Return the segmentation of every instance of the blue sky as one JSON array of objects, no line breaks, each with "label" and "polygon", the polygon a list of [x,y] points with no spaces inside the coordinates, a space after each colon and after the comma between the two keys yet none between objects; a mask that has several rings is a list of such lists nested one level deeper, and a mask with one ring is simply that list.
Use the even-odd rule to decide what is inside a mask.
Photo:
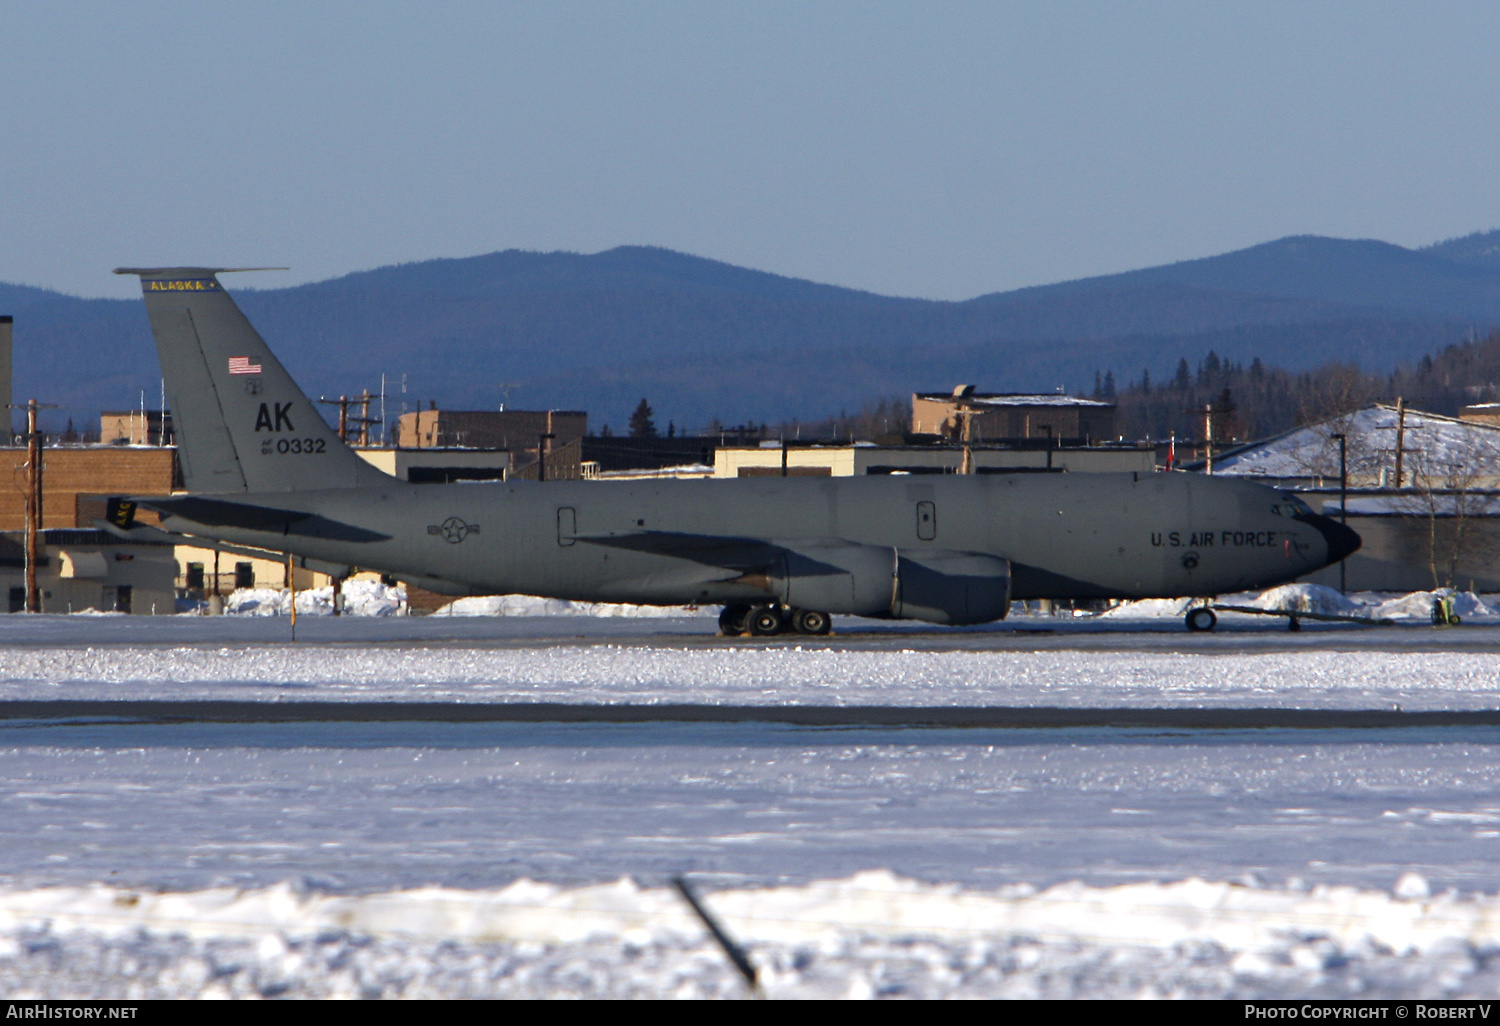
[{"label": "blue sky", "polygon": [[1377,238],[1410,246],[1500,225],[1500,5],[1489,3],[816,3],[200,3],[0,2],[0,279],[92,295],[134,295],[134,286],[107,273],[119,264],[290,265],[261,286],[313,280],[390,263],[514,248],[592,252],[622,244],[656,244],[779,273],[893,294],[954,298],[1212,254],[1299,232]]}]

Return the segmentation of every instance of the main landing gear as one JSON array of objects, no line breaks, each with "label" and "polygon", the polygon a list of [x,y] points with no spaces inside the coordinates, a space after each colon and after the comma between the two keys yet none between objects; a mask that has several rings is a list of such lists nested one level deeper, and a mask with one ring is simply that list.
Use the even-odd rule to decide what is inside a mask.
[{"label": "main landing gear", "polygon": [[734,637],[747,635],[767,637],[790,632],[805,635],[826,635],[830,632],[831,620],[829,614],[820,611],[788,608],[777,604],[750,605],[736,604],[725,607],[718,618],[722,635]]}]

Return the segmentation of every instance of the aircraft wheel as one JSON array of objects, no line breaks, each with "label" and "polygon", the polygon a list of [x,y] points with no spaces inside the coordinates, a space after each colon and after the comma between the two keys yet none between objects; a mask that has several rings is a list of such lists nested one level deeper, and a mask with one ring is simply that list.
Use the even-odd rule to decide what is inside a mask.
[{"label": "aircraft wheel", "polygon": [[748,632],[748,622],[752,607],[742,604],[732,604],[724,607],[719,616],[719,627],[722,634],[731,637],[742,636]]},{"label": "aircraft wheel", "polygon": [[825,635],[829,633],[831,625],[831,619],[828,614],[819,611],[798,609],[794,612],[792,618],[792,628],[797,633],[807,635]]},{"label": "aircraft wheel", "polygon": [[1191,610],[1186,614],[1185,621],[1186,626],[1189,631],[1198,632],[1212,631],[1216,627],[1217,619],[1216,614],[1210,609],[1206,607],[1199,607]]},{"label": "aircraft wheel", "polygon": [[749,633],[755,636],[773,636],[781,633],[785,627],[785,622],[779,609],[774,606],[761,606],[752,610],[747,621]]}]

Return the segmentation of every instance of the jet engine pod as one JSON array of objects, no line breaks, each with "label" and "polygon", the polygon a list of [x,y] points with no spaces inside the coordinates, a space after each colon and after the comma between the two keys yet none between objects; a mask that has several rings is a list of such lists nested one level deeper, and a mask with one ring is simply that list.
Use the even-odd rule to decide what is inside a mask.
[{"label": "jet engine pod", "polygon": [[890,616],[894,592],[895,550],[889,547],[873,546],[835,539],[780,542],[784,553],[770,576],[770,589],[787,606],[831,613],[871,616]]},{"label": "jet engine pod", "polygon": [[919,552],[899,551],[897,591],[890,613],[898,618],[922,620],[945,625],[967,625],[985,623],[1004,618],[1009,611],[1011,588],[1010,561],[989,555],[958,552]]}]

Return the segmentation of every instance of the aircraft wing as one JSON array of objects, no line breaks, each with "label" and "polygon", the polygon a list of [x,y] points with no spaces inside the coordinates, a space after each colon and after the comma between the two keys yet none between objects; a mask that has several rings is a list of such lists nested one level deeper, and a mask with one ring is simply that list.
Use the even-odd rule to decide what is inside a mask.
[{"label": "aircraft wing", "polygon": [[744,575],[784,574],[789,571],[810,576],[832,575],[849,572],[840,556],[854,549],[866,550],[889,563],[894,558],[890,549],[869,547],[837,538],[761,539],[745,537],[708,535],[680,532],[641,531],[621,534],[577,535],[575,541],[678,558]]},{"label": "aircraft wing", "polygon": [[762,539],[695,534],[679,532],[640,531],[623,534],[576,535],[575,541],[627,550],[680,558],[703,564],[741,571],[763,567],[783,553],[782,547]]}]

